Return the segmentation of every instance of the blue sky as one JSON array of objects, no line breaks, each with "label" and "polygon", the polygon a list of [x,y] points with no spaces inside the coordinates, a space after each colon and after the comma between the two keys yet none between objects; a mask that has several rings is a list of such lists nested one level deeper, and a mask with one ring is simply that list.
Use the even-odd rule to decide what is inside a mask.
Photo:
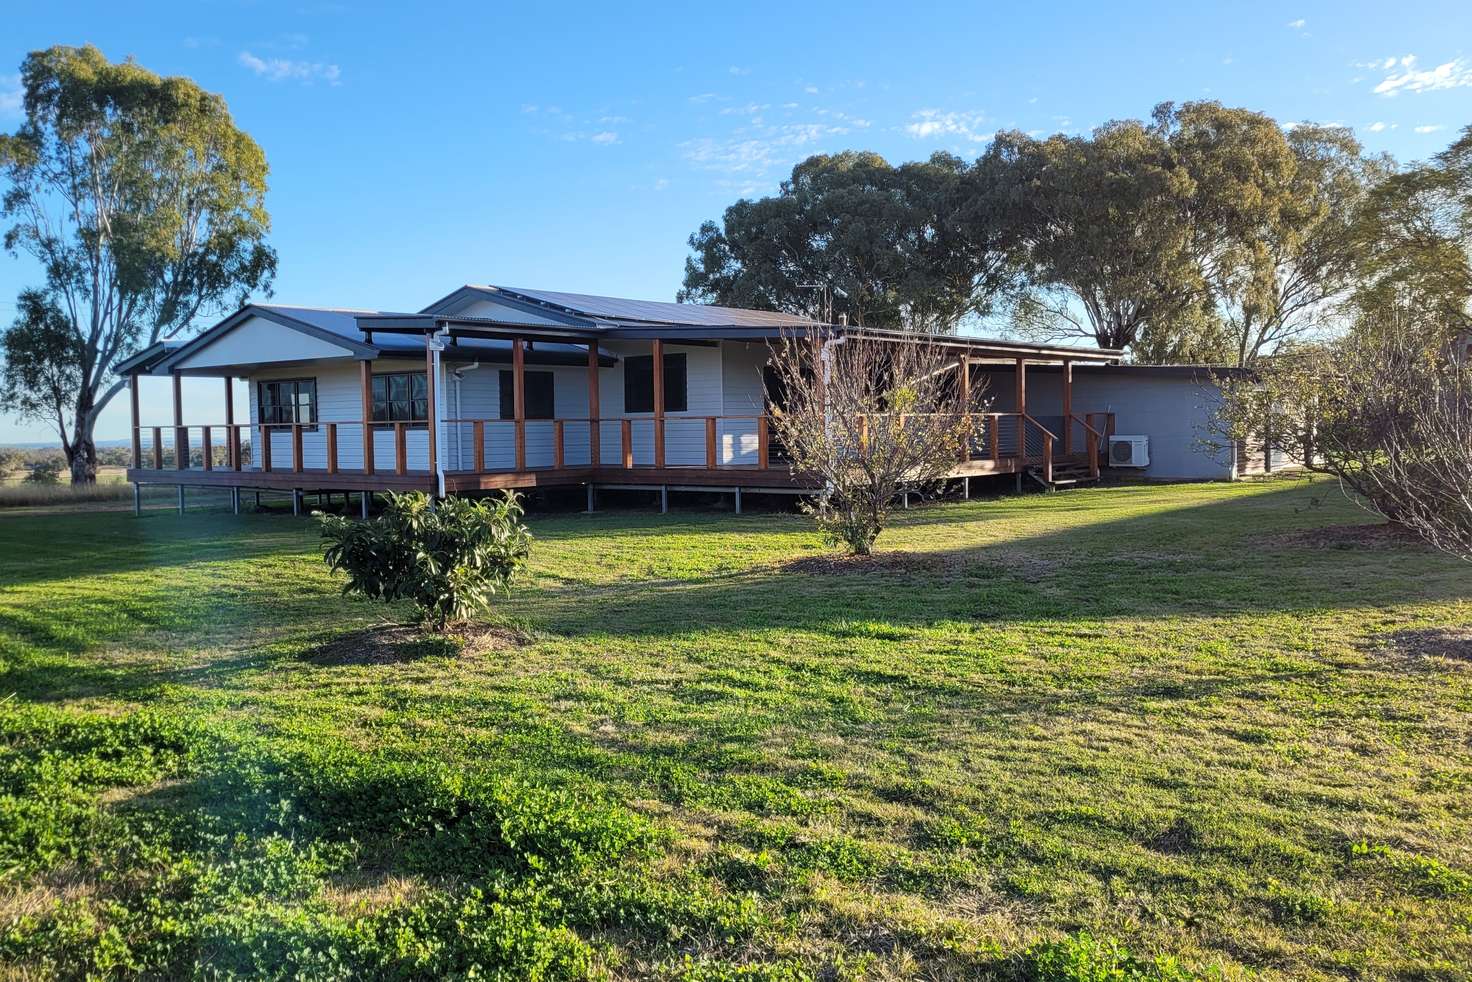
[{"label": "blue sky", "polygon": [[[973,158],[997,128],[1082,131],[1111,118],[1145,116],[1157,101],[1209,98],[1265,111],[1285,122],[1308,120],[1351,125],[1369,148],[1410,160],[1431,155],[1472,119],[1472,3],[1325,3],[743,4],[371,4],[317,2],[41,3],[11,0],[0,39],[0,128],[19,122],[17,69],[27,51],[57,43],[95,43],[112,59],[132,55],[155,72],[187,75],[226,98],[237,120],[265,149],[271,166],[270,207],[281,267],[274,295],[279,302],[414,309],[468,281],[672,300],[681,278],[686,236],[737,197],[770,193],[795,161],[816,152],[865,147],[899,162],[945,148]],[[14,294],[37,277],[28,261],[0,255],[0,323],[14,317]],[[45,429],[0,418],[0,442],[47,438]],[[98,430],[103,439],[126,434],[125,400],[117,400]],[[186,394],[200,416],[217,416],[216,383]],[[145,386],[145,415],[166,418],[166,385]]]}]

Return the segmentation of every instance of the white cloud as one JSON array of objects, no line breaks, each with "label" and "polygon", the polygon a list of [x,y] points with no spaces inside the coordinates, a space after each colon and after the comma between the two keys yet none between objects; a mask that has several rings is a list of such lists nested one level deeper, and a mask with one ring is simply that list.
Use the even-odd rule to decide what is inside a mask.
[{"label": "white cloud", "polygon": [[731,66],[728,70],[730,75],[737,76],[743,76],[751,74],[751,68],[737,66]]},{"label": "white cloud", "polygon": [[1370,132],[1376,133],[1384,131],[1388,128],[1386,123],[1378,121],[1369,125],[1366,129]]},{"label": "white cloud", "polygon": [[1414,132],[1418,134],[1428,134],[1444,130],[1446,126],[1442,124],[1429,124],[1427,125],[1419,125],[1414,128]]},{"label": "white cloud", "polygon": [[850,133],[850,127],[825,123],[790,123],[777,125],[760,125],[742,128],[729,138],[722,139],[707,137],[688,140],[680,144],[681,156],[700,169],[748,179],[739,186],[744,189],[752,186],[749,179],[762,177],[775,168],[791,166],[797,159],[820,149],[812,145],[827,138]]},{"label": "white cloud", "polygon": [[653,189],[657,191],[662,191],[669,187],[670,183],[669,179],[665,177],[661,177],[656,179],[653,185]]},{"label": "white cloud", "polygon": [[1391,66],[1389,58],[1381,67],[1390,73],[1372,90],[1377,94],[1393,97],[1402,92],[1417,93],[1465,87],[1472,87],[1472,61],[1460,57],[1430,69],[1418,69],[1416,56],[1405,56]]},{"label": "white cloud", "polygon": [[1306,19],[1302,18],[1298,18],[1287,23],[1287,27],[1294,30],[1302,30],[1306,25]]},{"label": "white cloud", "polygon": [[23,92],[20,75],[2,75],[0,79],[0,118],[20,115],[23,103]]},{"label": "white cloud", "polygon": [[559,140],[566,142],[589,142],[602,145],[611,145],[619,142],[619,136],[617,132],[609,130],[592,132],[581,130],[569,130],[556,135]]},{"label": "white cloud", "polygon": [[615,126],[629,123],[632,120],[628,117],[619,115],[607,115],[599,117],[599,123],[608,126]]},{"label": "white cloud", "polygon": [[724,108],[720,111],[722,115],[741,115],[754,116],[759,114],[769,108],[768,104],[749,103],[743,106],[732,106]]},{"label": "white cloud", "polygon": [[719,98],[718,93],[708,92],[690,96],[687,101],[694,104],[702,104],[710,102]]},{"label": "white cloud", "polygon": [[261,58],[248,51],[241,51],[237,59],[239,63],[259,76],[274,82],[291,80],[309,84],[320,81],[333,86],[341,84],[341,69],[335,64],[303,61],[280,58]]},{"label": "white cloud", "polygon": [[808,94],[819,94],[819,88],[814,85],[808,85],[804,87],[804,92]]},{"label": "white cloud", "polygon": [[905,132],[917,139],[933,139],[939,137],[955,137],[971,142],[984,142],[992,138],[993,132],[979,129],[986,119],[985,114],[970,112],[944,112],[934,109],[923,109],[912,114],[912,121],[904,126]]}]

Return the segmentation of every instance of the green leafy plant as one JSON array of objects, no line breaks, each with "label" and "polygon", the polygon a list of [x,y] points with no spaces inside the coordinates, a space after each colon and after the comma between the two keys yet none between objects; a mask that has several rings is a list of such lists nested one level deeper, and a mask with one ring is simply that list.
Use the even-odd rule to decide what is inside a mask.
[{"label": "green leafy plant", "polygon": [[58,485],[63,466],[61,458],[47,455],[33,460],[28,466],[28,471],[23,480],[26,484],[43,485]]},{"label": "green leafy plant", "polygon": [[389,495],[387,507],[379,517],[364,521],[320,514],[323,538],[328,544],[323,557],[331,569],[349,575],[342,592],[388,602],[408,600],[416,605],[421,622],[441,631],[488,607],[495,594],[509,592],[510,584],[529,556],[532,537],[522,521],[524,513],[518,496],[509,491],[504,497],[480,501],[456,498],[436,502],[422,492]]},{"label": "green leafy plant", "polygon": [[1131,953],[1124,945],[1112,938],[1096,938],[1085,931],[1060,940],[1037,943],[1024,953],[1026,965],[1024,977],[1035,982],[1187,982],[1197,977],[1171,957],[1142,958]]}]

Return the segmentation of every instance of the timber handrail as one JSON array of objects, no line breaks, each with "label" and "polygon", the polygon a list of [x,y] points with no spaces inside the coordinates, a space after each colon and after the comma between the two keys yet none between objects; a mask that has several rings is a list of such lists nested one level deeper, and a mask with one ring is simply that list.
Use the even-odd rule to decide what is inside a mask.
[{"label": "timber handrail", "polygon": [[[489,459],[492,449],[513,450],[506,434],[514,432],[522,446],[518,467],[530,470],[564,470],[587,467],[646,467],[635,462],[636,435],[641,456],[649,453],[651,432],[665,431],[678,439],[676,459],[666,461],[666,470],[762,470],[788,466],[784,458],[773,461],[772,415],[762,412],[726,415],[683,411],[677,415],[573,416],[524,420],[459,416],[442,419],[441,446],[462,448],[455,453],[456,471],[469,467],[478,473],[506,471],[504,464]],[[372,475],[381,467],[384,473],[403,475],[410,472],[410,434],[429,430],[427,421],[336,419],[302,423],[225,422],[133,427],[136,469],[222,470]],[[875,425],[886,419],[897,425],[927,417],[965,419],[974,432],[968,441],[965,460],[1014,460],[1051,462],[1058,435],[1036,417],[1012,411],[854,414],[855,440],[872,441]],[[1112,413],[1087,413],[1061,417],[1088,433],[1091,472],[1112,429]],[[1028,453],[1028,427],[1035,427],[1044,440],[1042,457]],[[539,434],[532,465],[525,461],[526,432]],[[363,447],[373,449],[367,461],[359,460],[356,427],[364,427]],[[1002,432],[1008,418],[1017,420],[1016,446]],[[592,435],[600,429],[605,437],[596,446],[611,453],[596,460]],[[616,427],[617,443],[609,446],[607,427]],[[196,447],[204,456],[196,463],[191,456]],[[423,436],[414,453],[423,456]],[[412,470],[424,470],[421,458]],[[164,456],[171,443],[177,452]],[[393,463],[384,466],[387,452]]]}]

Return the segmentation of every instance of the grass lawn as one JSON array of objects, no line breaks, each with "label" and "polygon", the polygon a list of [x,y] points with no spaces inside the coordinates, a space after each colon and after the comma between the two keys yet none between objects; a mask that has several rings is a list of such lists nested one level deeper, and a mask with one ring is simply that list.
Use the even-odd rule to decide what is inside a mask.
[{"label": "grass lawn", "polygon": [[442,643],[374,644],[354,633],[405,614],[343,599],[322,565],[313,523],[276,516],[0,512],[0,962],[15,974],[373,976],[461,975],[477,964],[491,977],[886,978],[1469,978],[1472,941],[1472,567],[1393,538],[1328,536],[1314,530],[1369,520],[1326,483],[1276,482],[1106,489],[950,504],[903,513],[872,564],[824,563],[818,538],[800,516],[698,513],[538,516],[532,573],[504,609],[508,639],[458,654]]}]

